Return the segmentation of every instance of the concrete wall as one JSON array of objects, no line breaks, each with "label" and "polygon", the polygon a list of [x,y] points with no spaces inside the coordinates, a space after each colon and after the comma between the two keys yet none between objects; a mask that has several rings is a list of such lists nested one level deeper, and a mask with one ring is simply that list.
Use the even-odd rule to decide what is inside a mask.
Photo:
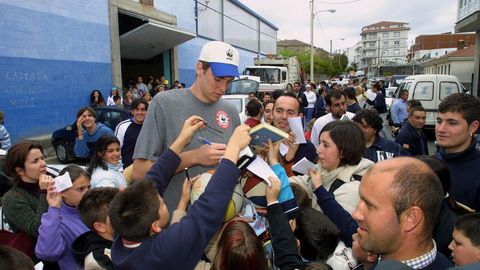
[{"label": "concrete wall", "polygon": [[14,142],[24,138],[50,133],[54,130],[74,121],[76,112],[79,108],[88,104],[90,92],[94,89],[100,89],[104,96],[108,95],[112,80],[111,71],[110,42],[108,19],[108,1],[86,0],[82,1],[68,0],[54,0],[44,1],[28,0],[16,1],[0,0],[0,34],[2,38],[0,45],[0,84],[2,91],[0,102],[0,109],[5,112],[5,124]]}]

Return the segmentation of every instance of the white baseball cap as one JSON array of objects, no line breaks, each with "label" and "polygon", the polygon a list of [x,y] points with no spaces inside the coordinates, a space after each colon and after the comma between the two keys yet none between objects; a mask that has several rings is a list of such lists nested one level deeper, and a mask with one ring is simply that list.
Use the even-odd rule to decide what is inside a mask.
[{"label": "white baseball cap", "polygon": [[200,54],[199,61],[203,61],[209,63],[210,66],[213,73],[216,77],[239,77],[238,67],[239,63],[239,54],[237,50],[232,46],[226,43],[219,41],[210,41],[204,45],[202,49]]}]

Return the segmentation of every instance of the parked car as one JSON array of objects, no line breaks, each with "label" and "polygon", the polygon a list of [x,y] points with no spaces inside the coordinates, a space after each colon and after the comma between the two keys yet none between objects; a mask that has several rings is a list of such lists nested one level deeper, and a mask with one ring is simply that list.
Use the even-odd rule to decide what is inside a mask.
[{"label": "parked car", "polygon": [[[77,136],[77,131],[76,120],[71,124],[65,127],[57,130],[52,133],[51,143],[56,153],[57,158],[60,162],[65,164],[70,162],[76,159],[78,159],[75,155],[74,150],[75,140]],[[99,107],[93,108],[96,114],[96,121],[104,124],[114,131],[118,123],[131,117],[132,117],[130,110],[124,108],[113,106],[106,107]]]},{"label": "parked car", "polygon": [[[248,117],[246,114],[246,106],[249,100],[248,94],[251,92],[258,94],[259,83],[255,78],[251,78],[243,78],[232,81],[232,82],[227,89],[225,94],[223,98],[230,102],[236,107],[239,114],[240,120],[243,124]],[[248,76],[251,77],[256,77],[254,76]]]},{"label": "parked car", "polygon": [[409,91],[408,100],[412,99],[419,100],[424,108],[426,109],[427,114],[425,127],[428,129],[433,129],[435,125],[437,110],[439,104],[444,98],[454,93],[467,92],[464,86],[460,83],[456,77],[452,75],[432,74],[425,74],[423,75],[413,75],[405,78],[395,92],[395,97],[398,97],[400,90],[405,89]]}]

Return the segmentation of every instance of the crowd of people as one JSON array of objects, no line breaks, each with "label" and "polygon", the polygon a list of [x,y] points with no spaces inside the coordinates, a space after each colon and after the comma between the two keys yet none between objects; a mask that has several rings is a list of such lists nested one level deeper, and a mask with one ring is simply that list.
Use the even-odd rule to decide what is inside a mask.
[{"label": "crowd of people", "polygon": [[[460,92],[444,98],[438,108],[435,131],[437,152],[430,156],[424,131],[426,111],[417,100],[409,100],[403,91],[391,110],[394,140],[386,129],[388,122],[382,83],[373,83],[369,90],[365,81],[353,80],[345,86],[323,82],[302,84],[298,82],[289,87],[258,97],[253,92],[246,107],[249,117],[245,124],[241,123],[236,108],[221,97],[230,83],[238,75],[239,54],[234,47],[218,40],[204,44],[195,68],[196,79],[190,88],[180,88],[153,94],[149,91],[159,86],[152,77],[146,86],[140,76],[134,88],[128,89],[122,98],[114,88],[106,103],[99,91],[92,91],[92,106],[128,104],[133,116],[119,124],[114,131],[95,121],[95,112],[89,107],[81,108],[77,115],[76,155],[91,159],[87,170],[75,165],[66,166],[59,174],[72,184],[60,190],[59,179],[48,176],[41,145],[24,141],[11,145],[2,168],[13,180],[13,185],[2,197],[2,231],[25,245],[10,242],[10,247],[0,246],[0,264],[19,269],[32,269],[33,263],[42,262],[45,269],[351,269],[467,269],[480,269],[480,185],[479,176],[480,152],[476,147],[480,120],[480,99]],[[264,121],[287,133],[288,139],[248,150],[251,139],[250,130]],[[297,143],[297,135],[291,129],[289,119],[301,117],[304,122],[307,143]],[[267,179],[251,167],[252,163],[265,164],[272,172]],[[197,189],[206,172],[211,175],[200,194]],[[310,164],[304,173],[299,173],[297,165],[306,161]],[[242,199],[239,210],[233,197],[239,195]],[[190,203],[192,194],[197,194],[196,202]]]}]

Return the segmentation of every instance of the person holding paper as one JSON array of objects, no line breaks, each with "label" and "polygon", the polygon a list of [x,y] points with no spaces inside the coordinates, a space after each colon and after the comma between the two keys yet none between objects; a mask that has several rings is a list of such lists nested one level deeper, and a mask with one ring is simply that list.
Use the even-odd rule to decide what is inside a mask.
[{"label": "person holding paper", "polygon": [[52,262],[58,262],[60,269],[80,269],[71,251],[71,245],[76,238],[89,230],[82,221],[76,207],[79,203],[84,194],[88,191],[90,183],[90,177],[88,173],[77,165],[71,165],[66,167],[60,172],[58,177],[48,182],[48,187],[46,199],[49,205],[47,213],[43,214],[41,220],[41,224],[38,230],[39,234],[35,250],[36,256],[41,259]]},{"label": "person holding paper", "polygon": [[318,156],[314,146],[312,143],[308,142],[301,144],[295,144],[297,138],[292,132],[289,119],[297,117],[303,118],[303,113],[300,112],[301,105],[297,98],[292,93],[285,93],[276,99],[273,112],[273,120],[274,126],[286,132],[290,133],[290,137],[289,140],[284,142],[280,147],[280,153],[282,157],[281,162],[287,172],[288,176],[294,175],[291,170],[291,166],[305,157],[312,162],[316,162]]},{"label": "person holding paper", "polygon": [[[326,125],[322,130],[320,137],[320,144],[317,150],[319,157],[316,167],[320,171],[323,181],[323,185],[329,192],[333,194],[338,202],[344,209],[350,213],[354,210],[359,200],[358,191],[360,180],[363,175],[375,163],[362,157],[365,151],[365,141],[363,132],[356,124],[351,121],[334,121]],[[320,211],[320,209],[317,203],[317,199],[313,192],[311,179],[309,175],[290,177],[290,182],[295,182],[302,186],[313,200],[312,207]]]}]

